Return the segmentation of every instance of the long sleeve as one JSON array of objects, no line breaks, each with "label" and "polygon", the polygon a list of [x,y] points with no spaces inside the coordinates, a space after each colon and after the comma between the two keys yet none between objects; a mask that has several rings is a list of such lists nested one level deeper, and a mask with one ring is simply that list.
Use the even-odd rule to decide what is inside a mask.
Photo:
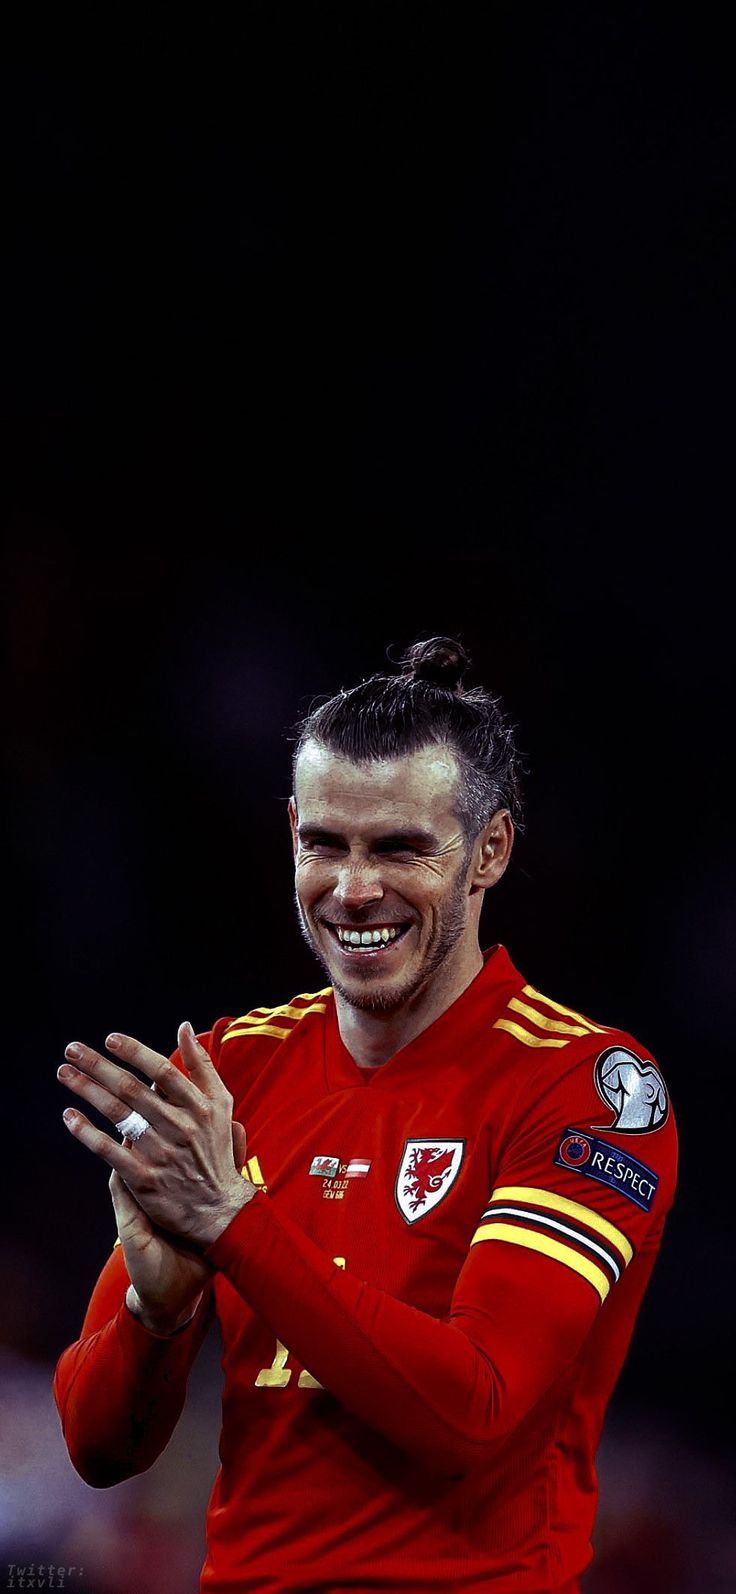
[{"label": "long sleeve", "polygon": [[77,1472],[93,1487],[108,1487],[149,1468],[168,1443],[183,1408],[189,1371],[209,1325],[213,1285],[208,1281],[193,1319],[172,1336],[160,1336],[148,1330],[129,1310],[124,1299],[130,1282],[120,1247],[114,1249],[95,1285],[79,1338],[62,1353],[54,1370],[53,1391],[69,1455]]},{"label": "long sleeve", "polygon": [[[212,1280],[206,1282],[200,1302],[192,1320],[169,1337],[150,1332],[130,1311],[124,1301],[130,1281],[121,1246],[117,1242],[95,1285],[78,1339],[63,1351],[54,1370],[53,1391],[69,1455],[78,1473],[93,1487],[107,1487],[148,1469],[159,1456],[170,1439],[183,1408],[189,1372],[207,1331],[215,1307]],[[197,1037],[217,1057],[220,1035],[229,1020],[223,1019]],[[170,1055],[170,1061],[186,1073],[178,1046]]]},{"label": "long sleeve", "polygon": [[437,1319],[341,1269],[289,1218],[277,1213],[269,1197],[259,1191],[204,1253],[310,1373],[359,1418],[429,1466],[449,1476],[467,1472],[486,1459],[490,1446],[512,1431],[575,1355],[595,1317],[601,1301],[589,1284],[571,1272],[567,1277],[549,1258],[504,1245],[479,1245],[471,1249],[459,1275],[448,1320]]}]

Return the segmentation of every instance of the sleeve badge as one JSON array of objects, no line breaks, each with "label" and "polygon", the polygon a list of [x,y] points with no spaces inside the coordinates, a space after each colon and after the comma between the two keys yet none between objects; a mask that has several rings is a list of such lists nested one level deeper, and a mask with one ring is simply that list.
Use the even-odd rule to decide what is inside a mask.
[{"label": "sleeve badge", "polygon": [[602,1100],[614,1113],[614,1120],[606,1124],[592,1125],[594,1129],[640,1134],[654,1131],[666,1122],[669,1109],[668,1094],[661,1073],[652,1061],[639,1058],[628,1049],[619,1046],[609,1048],[599,1055],[594,1067],[594,1080],[597,1091]]}]

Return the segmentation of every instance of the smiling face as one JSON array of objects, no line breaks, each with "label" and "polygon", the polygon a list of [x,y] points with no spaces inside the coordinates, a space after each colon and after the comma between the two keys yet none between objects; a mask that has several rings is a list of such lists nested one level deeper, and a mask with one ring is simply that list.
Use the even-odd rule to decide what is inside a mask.
[{"label": "smiling face", "polygon": [[299,756],[289,813],[294,847],[296,904],[303,935],[328,974],[333,987],[351,1006],[373,1012],[394,1012],[410,1001],[450,957],[454,963],[478,950],[477,929],[482,893],[472,891],[473,863],[455,807],[459,767],[450,749],[434,745],[401,757],[358,765],[308,740]]}]

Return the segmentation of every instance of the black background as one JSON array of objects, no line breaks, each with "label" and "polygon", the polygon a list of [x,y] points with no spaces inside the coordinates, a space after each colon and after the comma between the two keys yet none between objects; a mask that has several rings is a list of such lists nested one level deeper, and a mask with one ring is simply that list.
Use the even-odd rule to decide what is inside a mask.
[{"label": "black background", "polygon": [[665,1070],[682,1134],[680,1191],[615,1399],[619,1411],[652,1411],[714,1455],[730,1438],[722,1387],[735,1332],[729,1288],[731,976],[735,918],[731,784],[733,213],[733,60],[709,10],[600,6],[462,8],[397,4],[202,11],[127,12],[44,18],[6,49],[0,106],[5,167],[3,430],[5,704],[2,749],[6,819],[5,1166],[14,1210],[4,1251],[6,1343],[51,1361],[74,1336],[112,1230],[105,1171],[63,1129],[56,1068],[68,1038],[99,1045],[115,1026],[169,1053],[182,1017],[198,1027],[311,987],[319,976],[296,927],[286,815],[292,724],[314,699],[386,666],[386,650],[439,631],[462,637],[480,683],[502,694],[528,759],[528,819],[509,874],[484,909],[482,945],[501,939],[530,980],[562,1001],[633,1032]]}]

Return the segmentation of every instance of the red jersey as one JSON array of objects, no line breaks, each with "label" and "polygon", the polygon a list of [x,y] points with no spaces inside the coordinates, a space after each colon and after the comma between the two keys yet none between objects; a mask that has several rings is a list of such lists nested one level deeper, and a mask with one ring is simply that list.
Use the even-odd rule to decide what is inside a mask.
[{"label": "red jersey", "polygon": [[79,1339],[60,1356],[53,1386],[70,1455],[87,1482],[108,1485],[149,1466],[168,1440],[182,1408],[188,1372],[214,1308],[222,1325],[224,1382],[220,1464],[208,1507],[204,1594],[378,1594],[488,1594],[573,1594],[588,1562],[597,1491],[594,1457],[607,1404],[622,1364],[674,1195],[678,1138],[666,1088],[656,1063],[630,1035],[590,1020],[530,986],[500,944],[484,952],[483,970],[439,1018],[380,1067],[359,1068],[341,1040],[332,987],[217,1023],[200,1037],[234,1099],[234,1114],[248,1130],[246,1175],[261,1188],[204,1253],[217,1270],[192,1321],[169,1338],[148,1332],[123,1304],[128,1278],[120,1248],[114,1251],[95,1288]]}]

